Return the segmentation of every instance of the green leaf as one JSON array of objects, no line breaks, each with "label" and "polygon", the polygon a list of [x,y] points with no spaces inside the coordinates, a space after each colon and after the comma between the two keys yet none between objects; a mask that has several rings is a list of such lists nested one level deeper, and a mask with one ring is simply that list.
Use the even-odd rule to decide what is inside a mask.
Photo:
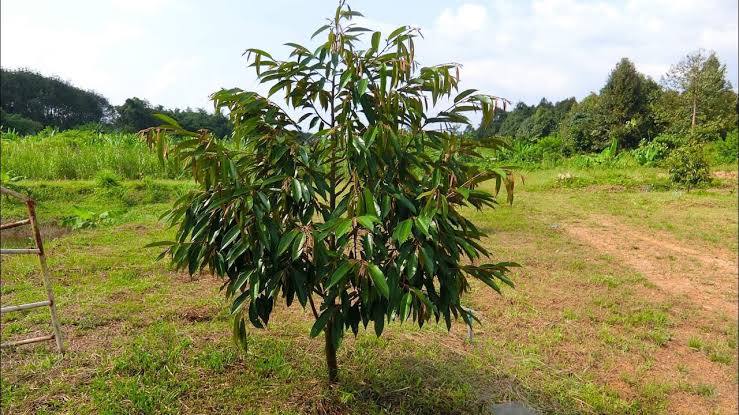
[{"label": "green leaf", "polygon": [[383,273],[377,265],[373,264],[368,264],[367,268],[376,287],[382,296],[389,299],[389,288],[386,279]]},{"label": "green leaf", "polygon": [[426,307],[430,310],[434,310],[436,308],[433,304],[429,299],[427,295],[426,295],[420,290],[416,288],[411,287],[410,289],[421,302],[423,302]]},{"label": "green leaf", "polygon": [[406,292],[403,296],[401,300],[400,306],[400,310],[401,322],[406,320],[408,316],[408,314],[410,310],[410,306],[412,302],[412,297],[410,292]]},{"label": "green leaf", "polygon": [[229,287],[227,294],[228,295],[233,295],[233,294],[241,289],[247,280],[250,276],[252,272],[250,271],[248,272],[243,272],[239,275],[238,279],[233,282]]},{"label": "green leaf", "polygon": [[392,238],[396,240],[399,244],[403,244],[407,240],[411,233],[412,225],[412,219],[406,219],[398,224],[395,228],[393,232]]},{"label": "green leaf", "polygon": [[291,256],[292,260],[296,260],[301,254],[306,240],[306,234],[301,232],[300,232],[298,237],[295,238],[293,242],[291,252]]},{"label": "green leaf", "polygon": [[371,47],[375,50],[379,50],[379,45],[381,36],[381,32],[378,31],[373,33],[371,40]]},{"label": "green leaf", "polygon": [[399,27],[392,32],[390,34],[387,39],[388,39],[389,42],[391,40],[407,29],[407,26],[402,26],[400,27]]},{"label": "green leaf", "polygon": [[293,178],[291,184],[292,196],[296,201],[300,201],[302,199],[301,192],[301,186],[299,181],[295,178]]},{"label": "green leaf", "polygon": [[231,228],[226,234],[223,239],[222,243],[220,247],[222,249],[226,247],[232,243],[239,236],[240,232],[240,230],[238,226]]},{"label": "green leaf", "polygon": [[424,216],[419,216],[415,218],[414,217],[414,221],[416,225],[416,226],[422,233],[428,237],[430,237],[429,231],[428,231],[430,223],[430,219]]},{"label": "green leaf", "polygon": [[351,79],[354,73],[353,69],[349,68],[343,72],[340,78],[340,83],[339,88],[344,88]]},{"label": "green leaf", "polygon": [[310,337],[315,337],[319,335],[323,330],[333,313],[333,308],[329,308],[324,310],[315,322],[311,329]]},{"label": "green leaf", "polygon": [[240,310],[243,305],[244,301],[248,298],[250,294],[247,290],[246,292],[241,293],[233,302],[230,309],[231,314],[234,314]]},{"label": "green leaf", "polygon": [[429,274],[433,274],[435,270],[434,263],[433,253],[433,249],[427,246],[424,246],[420,253],[421,260],[425,270]]},{"label": "green leaf", "polygon": [[335,285],[342,280],[345,275],[354,267],[354,264],[347,261],[344,261],[336,270],[332,275],[329,283],[325,288],[328,289]]},{"label": "green leaf", "polygon": [[417,213],[417,210],[415,206],[409,199],[404,196],[400,194],[394,194],[393,197],[402,205],[412,213],[415,214]]},{"label": "green leaf", "polygon": [[300,232],[297,230],[291,230],[283,235],[280,240],[278,246],[276,255],[278,256],[285,252],[290,245],[294,239]]},{"label": "green leaf", "polygon": [[236,316],[238,317],[234,317],[233,332],[233,338],[240,346],[243,350],[247,350],[248,347],[246,327],[245,328],[244,319],[240,316]]},{"label": "green leaf", "polygon": [[363,96],[367,90],[368,85],[369,81],[368,79],[363,79],[359,81],[358,88],[358,94],[361,98],[362,94]]},{"label": "green leaf", "polygon": [[372,215],[376,217],[379,216],[377,210],[375,206],[375,201],[374,197],[372,193],[369,189],[365,188],[363,192],[363,195],[365,207],[365,212]]},{"label": "green leaf", "polygon": [[332,26],[328,25],[323,25],[318,29],[311,35],[311,39],[315,38],[317,35],[330,28]]},{"label": "green leaf", "polygon": [[418,258],[415,252],[411,252],[405,264],[405,271],[408,278],[411,279],[415,276],[418,266]]},{"label": "green leaf", "polygon": [[463,99],[476,92],[478,91],[475,89],[468,89],[460,93],[455,97],[454,102],[455,103],[457,103]]},{"label": "green leaf", "polygon": [[347,233],[351,230],[352,226],[352,222],[351,219],[345,218],[341,218],[335,228],[335,234],[336,238],[339,238]]},{"label": "green leaf", "polygon": [[376,336],[378,337],[382,334],[384,327],[385,315],[383,311],[379,306],[375,306],[377,307],[374,311],[373,319],[374,323],[374,327]]},{"label": "green leaf", "polygon": [[374,229],[374,223],[378,223],[380,219],[373,215],[364,215],[362,216],[356,217],[357,222],[368,230],[370,230],[370,231]]},{"label": "green leaf", "polygon": [[165,122],[165,123],[175,127],[179,129],[183,129],[182,128],[178,122],[173,118],[165,114],[159,113],[154,113],[153,116]]}]

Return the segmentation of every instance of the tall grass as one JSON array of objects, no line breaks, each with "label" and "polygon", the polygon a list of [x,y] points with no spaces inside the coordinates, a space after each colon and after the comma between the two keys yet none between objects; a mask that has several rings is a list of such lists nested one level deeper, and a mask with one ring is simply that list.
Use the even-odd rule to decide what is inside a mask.
[{"label": "tall grass", "polygon": [[78,130],[70,130],[59,132],[45,130],[37,135],[22,137],[12,133],[1,133],[0,138],[0,170],[5,178],[45,179],[92,179],[101,171],[110,171],[125,179],[136,179],[145,177],[162,178],[181,178],[187,174],[172,163],[161,164],[154,151],[150,150],[142,140],[134,134],[116,133],[105,134],[92,131]]}]

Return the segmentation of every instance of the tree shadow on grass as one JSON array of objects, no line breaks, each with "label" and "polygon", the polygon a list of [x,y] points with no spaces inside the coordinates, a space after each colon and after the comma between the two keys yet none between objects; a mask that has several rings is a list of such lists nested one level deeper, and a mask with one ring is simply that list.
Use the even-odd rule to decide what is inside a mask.
[{"label": "tree shadow on grass", "polygon": [[539,392],[529,389],[513,377],[502,373],[495,373],[493,369],[483,366],[478,358],[468,358],[460,354],[451,353],[435,358],[404,354],[384,360],[374,359],[375,363],[364,366],[357,364],[346,365],[341,372],[341,379],[337,388],[325,394],[322,399],[305,409],[310,413],[348,413],[438,414],[492,414],[492,406],[499,402],[520,401],[542,413],[552,409],[553,401]]}]

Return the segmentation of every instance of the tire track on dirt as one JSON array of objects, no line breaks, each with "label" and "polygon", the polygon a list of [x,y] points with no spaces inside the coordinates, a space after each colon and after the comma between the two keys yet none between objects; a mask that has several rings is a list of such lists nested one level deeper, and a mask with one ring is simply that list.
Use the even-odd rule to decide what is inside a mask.
[{"label": "tire track on dirt", "polygon": [[737,257],[729,251],[712,248],[702,249],[688,246],[665,233],[652,230],[642,231],[620,222],[614,217],[604,215],[590,216],[586,221],[570,224],[564,228],[570,235],[600,251],[608,254],[640,272],[659,288],[669,293],[687,297],[690,301],[711,312],[722,312],[736,320],[737,316]]}]

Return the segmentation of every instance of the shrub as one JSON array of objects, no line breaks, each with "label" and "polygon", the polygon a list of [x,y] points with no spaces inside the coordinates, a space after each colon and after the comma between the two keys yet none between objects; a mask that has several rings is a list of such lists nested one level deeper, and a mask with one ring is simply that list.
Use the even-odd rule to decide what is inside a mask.
[{"label": "shrub", "polygon": [[502,158],[510,162],[521,164],[537,164],[544,163],[555,164],[563,158],[565,154],[569,154],[569,148],[559,136],[548,136],[541,138],[537,143],[528,143],[522,140],[514,140],[509,150],[503,152]]},{"label": "shrub", "polygon": [[29,119],[17,114],[10,114],[0,110],[0,128],[4,131],[13,131],[21,135],[25,135],[34,134],[43,129],[43,125],[36,121]]},{"label": "shrub", "polygon": [[669,151],[688,143],[687,137],[667,133],[663,133],[655,137],[652,141],[653,142],[659,143],[667,147]]},{"label": "shrub", "polygon": [[709,165],[704,154],[703,146],[697,143],[692,143],[673,150],[666,161],[671,181],[677,185],[686,186],[689,188],[699,186],[710,182],[710,176]]},{"label": "shrub", "polygon": [[74,214],[66,217],[62,221],[63,225],[73,230],[97,227],[97,226],[109,224],[112,222],[111,213],[108,211],[97,213],[93,211],[75,206],[74,209]]},{"label": "shrub", "polygon": [[633,156],[639,165],[648,166],[656,166],[658,163],[666,158],[670,150],[664,142],[658,141],[653,141],[649,142],[642,140],[637,148],[633,152]]},{"label": "shrub", "polygon": [[96,181],[99,187],[108,188],[115,187],[119,187],[121,178],[117,174],[111,170],[106,169],[100,171],[96,176]]},{"label": "shrub", "polygon": [[552,135],[541,138],[535,145],[540,148],[543,160],[548,160],[559,159],[572,153],[571,149],[558,135]]},{"label": "shrub", "polygon": [[713,159],[716,164],[732,163],[736,162],[739,155],[738,140],[738,130],[733,130],[727,134],[724,140],[717,140],[713,145]]}]

